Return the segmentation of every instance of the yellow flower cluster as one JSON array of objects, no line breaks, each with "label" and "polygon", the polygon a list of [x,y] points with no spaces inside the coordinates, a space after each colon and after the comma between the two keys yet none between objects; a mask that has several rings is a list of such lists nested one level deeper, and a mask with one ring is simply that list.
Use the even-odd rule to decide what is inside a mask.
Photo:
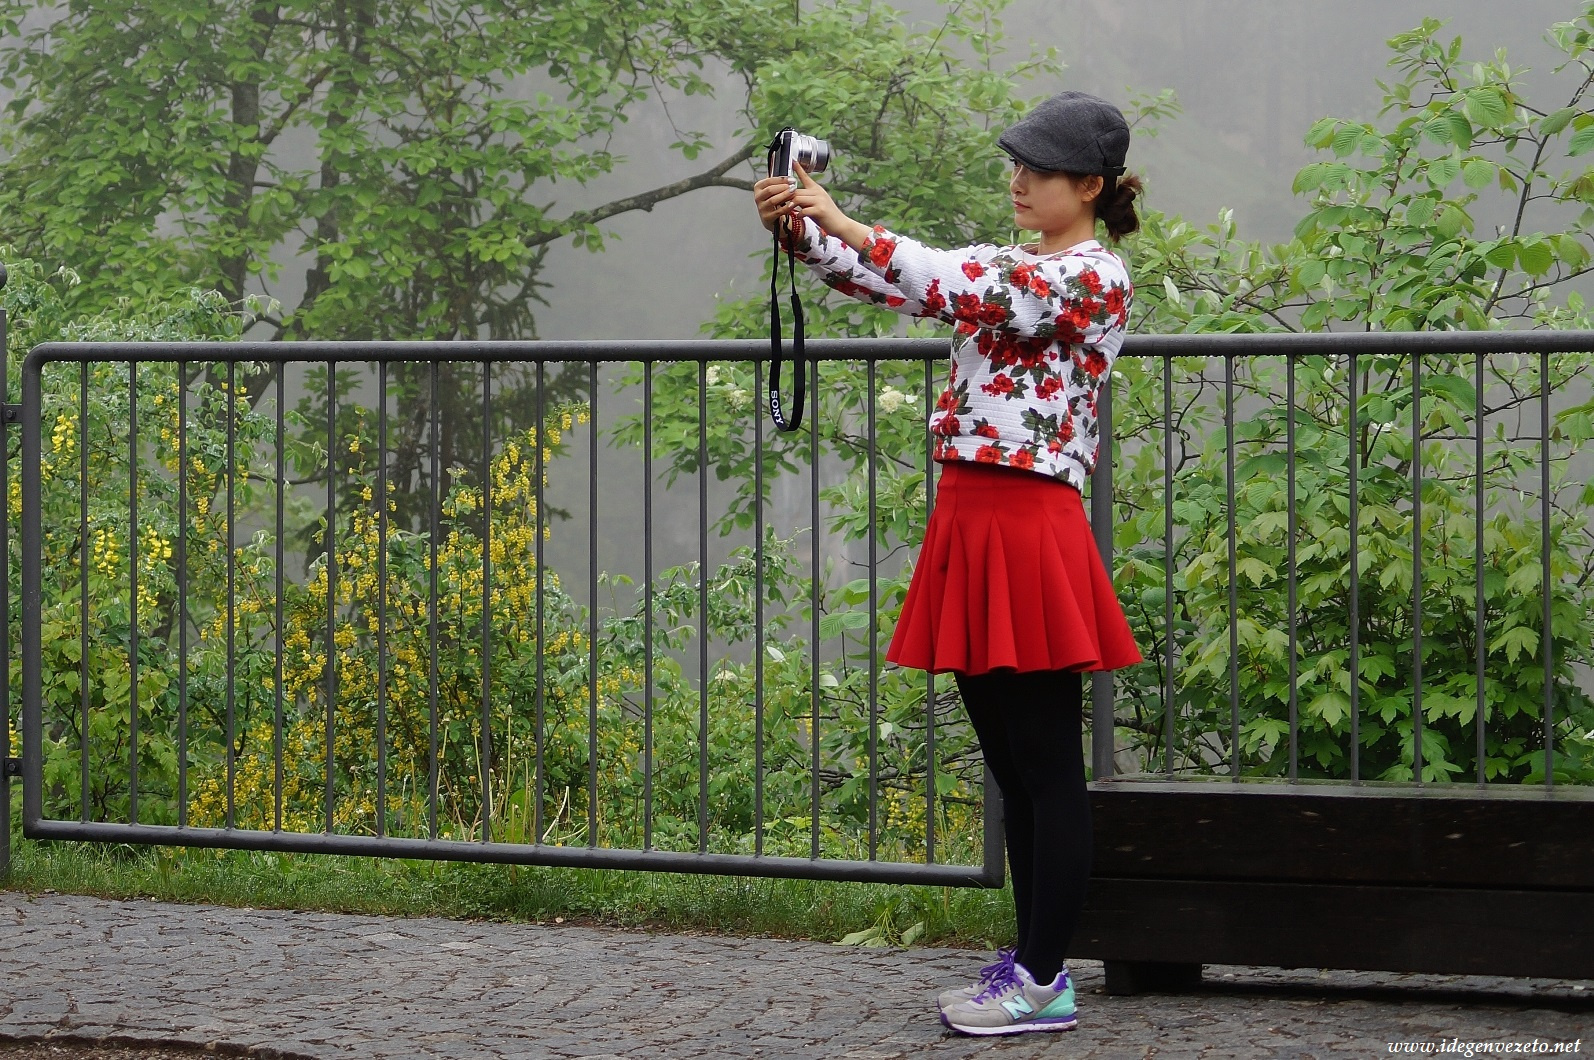
[{"label": "yellow flower cluster", "polygon": [[52,451],[64,457],[70,456],[75,452],[76,444],[76,420],[63,412],[58,414],[52,433]]},{"label": "yellow flower cluster", "polygon": [[93,569],[108,577],[113,577],[118,574],[121,560],[117,535],[113,529],[104,526],[94,529],[91,548],[92,552],[91,565]]}]

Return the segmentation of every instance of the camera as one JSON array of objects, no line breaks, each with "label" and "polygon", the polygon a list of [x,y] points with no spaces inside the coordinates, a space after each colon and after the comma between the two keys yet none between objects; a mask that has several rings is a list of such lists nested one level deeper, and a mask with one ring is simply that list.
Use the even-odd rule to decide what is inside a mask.
[{"label": "camera", "polygon": [[789,177],[793,175],[792,163],[797,162],[810,174],[824,172],[831,158],[831,149],[829,141],[797,132],[789,126],[779,132],[768,147],[768,175]]},{"label": "camera", "polygon": [[[792,350],[795,362],[793,400],[790,419],[785,415],[780,398],[780,379],[783,354],[781,343],[781,325],[778,301],[778,282],[781,242],[778,226],[772,239],[776,265],[771,274],[771,352],[769,370],[769,411],[778,431],[795,431],[801,423],[805,393],[804,354],[804,318],[795,283],[795,257],[793,247],[788,243],[786,251],[791,287],[791,304],[793,316],[793,335]],[[799,164],[811,175],[826,170],[831,157],[831,148],[828,141],[800,133],[789,126],[778,132],[767,148],[768,176],[794,177],[793,164]]]}]

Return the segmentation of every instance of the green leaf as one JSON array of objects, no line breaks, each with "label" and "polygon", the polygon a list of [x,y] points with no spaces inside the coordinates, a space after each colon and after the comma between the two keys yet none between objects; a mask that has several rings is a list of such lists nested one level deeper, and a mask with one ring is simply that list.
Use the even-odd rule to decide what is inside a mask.
[{"label": "green leaf", "polygon": [[1541,240],[1523,240],[1519,243],[1517,252],[1518,260],[1523,270],[1532,276],[1540,276],[1549,271],[1554,262],[1554,253],[1550,244]]},{"label": "green leaf", "polygon": [[1470,159],[1462,165],[1462,175],[1464,183],[1470,188],[1479,189],[1495,180],[1496,168],[1493,162],[1483,159]]},{"label": "green leaf", "polygon": [[1594,147],[1594,124],[1576,132],[1571,139],[1568,147],[1567,154],[1572,157],[1582,155]]},{"label": "green leaf", "polygon": [[1495,127],[1506,121],[1510,115],[1510,109],[1505,97],[1499,90],[1491,87],[1484,86],[1469,90],[1465,97],[1464,108],[1466,114],[1476,126]]},{"label": "green leaf", "polygon": [[1468,224],[1467,214],[1454,204],[1446,203],[1433,224],[1437,232],[1446,239],[1452,238],[1459,234]]},{"label": "green leaf", "polygon": [[1338,157],[1345,157],[1355,152],[1360,145],[1365,130],[1360,125],[1346,125],[1334,134],[1332,141],[1332,151]]},{"label": "green leaf", "polygon": [[869,928],[847,934],[836,944],[845,946],[864,945],[881,937],[882,929],[877,925]]},{"label": "green leaf", "polygon": [[1515,264],[1517,252],[1515,240],[1507,238],[1499,241],[1490,246],[1484,253],[1484,258],[1489,264],[1498,268],[1509,269]]},{"label": "green leaf", "polygon": [[1542,135],[1553,135],[1563,130],[1578,112],[1576,107],[1565,107],[1552,112],[1541,119],[1538,124],[1538,132]]},{"label": "green leaf", "polygon": [[1430,161],[1427,167],[1427,179],[1437,188],[1443,188],[1454,180],[1460,175],[1462,167],[1460,160],[1452,156],[1448,156]]}]

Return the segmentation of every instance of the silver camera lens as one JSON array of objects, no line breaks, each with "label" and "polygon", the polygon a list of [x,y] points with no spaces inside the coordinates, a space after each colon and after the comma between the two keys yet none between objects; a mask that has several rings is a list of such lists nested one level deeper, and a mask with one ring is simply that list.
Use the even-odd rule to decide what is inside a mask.
[{"label": "silver camera lens", "polygon": [[793,133],[791,157],[811,174],[823,172],[827,167],[831,157],[831,147],[827,140],[799,133]]}]

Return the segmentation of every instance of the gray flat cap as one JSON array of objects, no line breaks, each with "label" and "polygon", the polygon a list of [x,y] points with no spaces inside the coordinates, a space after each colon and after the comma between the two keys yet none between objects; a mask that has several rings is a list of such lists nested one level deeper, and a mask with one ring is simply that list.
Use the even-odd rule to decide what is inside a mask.
[{"label": "gray flat cap", "polygon": [[1120,109],[1101,98],[1083,92],[1066,91],[1042,102],[1000,136],[998,142],[1003,149],[1030,169],[1120,176],[1125,170],[1125,160],[1130,138],[1130,129]]}]

